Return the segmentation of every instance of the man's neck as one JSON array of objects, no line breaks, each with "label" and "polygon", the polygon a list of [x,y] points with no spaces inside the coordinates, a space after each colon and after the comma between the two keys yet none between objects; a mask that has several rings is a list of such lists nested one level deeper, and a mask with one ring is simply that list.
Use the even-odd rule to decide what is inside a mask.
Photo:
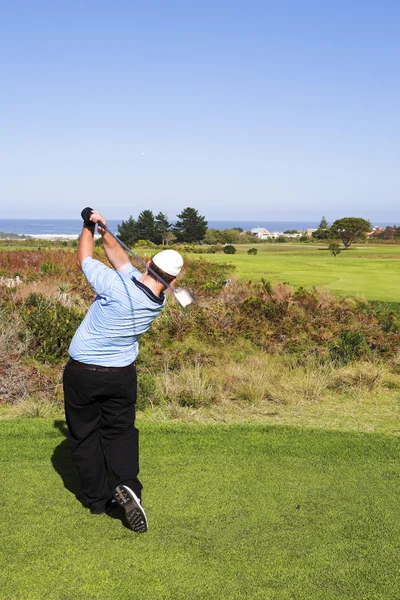
[{"label": "man's neck", "polygon": [[148,287],[155,295],[155,296],[160,297],[165,288],[163,284],[147,274],[148,273],[144,273],[140,279],[139,281]]}]

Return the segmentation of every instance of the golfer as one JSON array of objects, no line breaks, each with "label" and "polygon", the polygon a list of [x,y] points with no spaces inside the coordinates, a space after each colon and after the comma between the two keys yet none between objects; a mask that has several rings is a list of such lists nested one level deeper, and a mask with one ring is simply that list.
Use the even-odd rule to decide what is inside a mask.
[{"label": "golfer", "polygon": [[[146,516],[141,504],[142,485],[139,480],[138,431],[135,426],[135,404],[137,392],[136,362],[139,337],[146,332],[165,304],[164,285],[148,270],[143,274],[131,265],[126,252],[111,235],[99,227],[104,249],[113,269],[93,258],[95,224],[100,221],[106,225],[105,219],[96,211],[92,211],[89,220],[84,221],[77,254],[78,263],[89,283],[97,295],[73,338],[69,348],[70,359],[65,367],[63,379],[66,417],[73,462],[79,474],[81,487],[86,501],[93,515],[106,513],[116,501],[124,508],[128,527],[137,532],[147,531]],[[183,259],[175,250],[165,250],[156,254],[148,266],[168,284],[173,284],[183,265]],[[116,486],[115,491],[109,487],[106,459],[110,465]]]}]

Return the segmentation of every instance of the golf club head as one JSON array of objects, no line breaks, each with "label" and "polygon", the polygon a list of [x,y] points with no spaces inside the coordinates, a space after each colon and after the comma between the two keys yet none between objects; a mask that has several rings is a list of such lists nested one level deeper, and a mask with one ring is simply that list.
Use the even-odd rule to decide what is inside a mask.
[{"label": "golf club head", "polygon": [[194,297],[186,290],[181,288],[179,289],[174,290],[174,295],[179,304],[184,308],[188,306],[194,302]]}]

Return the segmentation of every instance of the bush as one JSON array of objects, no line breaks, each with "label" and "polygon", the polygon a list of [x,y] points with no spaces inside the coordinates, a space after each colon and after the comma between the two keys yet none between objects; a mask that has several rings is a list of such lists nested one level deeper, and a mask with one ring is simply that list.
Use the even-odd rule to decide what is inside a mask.
[{"label": "bush", "polygon": [[40,272],[45,275],[53,275],[58,274],[62,272],[62,269],[52,261],[50,259],[49,261],[43,262],[40,265]]},{"label": "bush", "polygon": [[223,247],[223,252],[226,254],[235,254],[236,252],[236,248],[232,245],[229,244]]},{"label": "bush", "polygon": [[72,338],[82,319],[83,315],[75,310],[53,301],[46,298],[41,294],[31,293],[26,300],[22,308],[21,315],[30,334],[29,349],[35,358],[55,364],[67,358],[67,351]]},{"label": "bush", "polygon": [[330,352],[331,357],[336,363],[345,365],[352,361],[365,357],[370,357],[371,352],[363,333],[355,331],[342,331],[340,334],[338,343],[331,347]]},{"label": "bush", "polygon": [[261,282],[262,290],[266,292],[268,295],[272,295],[273,291],[272,285],[270,281],[268,281],[263,278],[261,278]]},{"label": "bush", "polygon": [[336,257],[341,251],[339,243],[336,241],[331,241],[328,248],[329,248],[329,250],[334,257]]},{"label": "bush", "polygon": [[150,404],[152,406],[159,403],[159,399],[160,393],[158,389],[157,383],[154,375],[150,373],[143,373],[138,376],[138,389],[136,405],[137,408],[142,410]]},{"label": "bush", "polygon": [[215,292],[221,290],[224,286],[225,282],[229,277],[230,274],[234,271],[235,267],[227,263],[212,263],[209,261],[203,259],[199,260],[185,260],[184,276],[179,280],[179,284],[183,287],[187,287],[194,292],[201,291]]},{"label": "bush", "polygon": [[247,252],[248,255],[257,255],[258,249],[254,248],[250,248]]},{"label": "bush", "polygon": [[157,248],[157,245],[151,241],[149,240],[144,240],[140,239],[135,243],[135,247],[138,248]]}]

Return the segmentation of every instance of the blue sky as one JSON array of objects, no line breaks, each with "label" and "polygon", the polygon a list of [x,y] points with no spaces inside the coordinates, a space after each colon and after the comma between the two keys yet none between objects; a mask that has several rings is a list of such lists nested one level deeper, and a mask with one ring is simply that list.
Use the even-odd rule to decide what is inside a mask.
[{"label": "blue sky", "polygon": [[184,208],[192,205],[210,220],[221,219],[300,220],[354,216],[400,222],[399,192],[400,188],[400,0],[310,0],[186,2],[173,0],[155,1],[20,2],[16,0],[0,7],[0,128],[0,218],[75,218],[83,207],[90,204],[111,219],[135,216],[143,209],[166,212],[171,219]]}]

